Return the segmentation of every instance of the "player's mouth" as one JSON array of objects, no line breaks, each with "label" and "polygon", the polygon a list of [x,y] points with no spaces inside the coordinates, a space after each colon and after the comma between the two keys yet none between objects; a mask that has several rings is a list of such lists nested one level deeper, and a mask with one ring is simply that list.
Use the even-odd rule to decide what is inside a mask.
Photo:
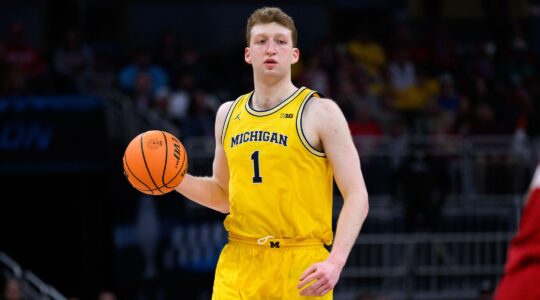
[{"label": "player's mouth", "polygon": [[277,61],[274,59],[266,59],[264,62],[265,65],[269,66],[273,66],[277,64]]}]

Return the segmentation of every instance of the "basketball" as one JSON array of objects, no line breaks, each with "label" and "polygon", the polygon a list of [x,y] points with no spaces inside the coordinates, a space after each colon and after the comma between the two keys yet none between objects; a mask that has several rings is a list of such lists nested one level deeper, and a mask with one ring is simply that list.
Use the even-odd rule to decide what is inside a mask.
[{"label": "basketball", "polygon": [[151,195],[162,195],[171,191],[180,184],[187,172],[188,162],[186,150],[181,142],[174,136],[167,132],[159,130],[152,130],[141,133],[131,140],[126,149],[123,158],[123,163],[124,173],[129,182],[134,188],[143,193]]}]

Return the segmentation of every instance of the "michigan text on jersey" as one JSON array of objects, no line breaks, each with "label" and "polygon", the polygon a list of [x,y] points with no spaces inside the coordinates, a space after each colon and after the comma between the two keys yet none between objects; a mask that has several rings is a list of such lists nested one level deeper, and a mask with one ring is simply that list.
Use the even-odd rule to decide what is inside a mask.
[{"label": "michigan text on jersey", "polygon": [[264,131],[247,131],[249,132],[244,132],[237,135],[231,138],[231,148],[237,145],[248,142],[259,141],[275,143],[287,147],[288,136],[280,133]]}]

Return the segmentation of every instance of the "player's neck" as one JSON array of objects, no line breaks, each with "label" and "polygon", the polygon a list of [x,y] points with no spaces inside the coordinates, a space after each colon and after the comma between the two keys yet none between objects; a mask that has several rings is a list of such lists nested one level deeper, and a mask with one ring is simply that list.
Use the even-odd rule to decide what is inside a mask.
[{"label": "player's neck", "polygon": [[297,89],[290,80],[282,80],[275,82],[270,83],[268,82],[259,82],[255,81],[255,88],[254,93],[252,99],[252,105],[254,109],[259,110],[266,110],[270,109],[274,107],[294,93]]}]

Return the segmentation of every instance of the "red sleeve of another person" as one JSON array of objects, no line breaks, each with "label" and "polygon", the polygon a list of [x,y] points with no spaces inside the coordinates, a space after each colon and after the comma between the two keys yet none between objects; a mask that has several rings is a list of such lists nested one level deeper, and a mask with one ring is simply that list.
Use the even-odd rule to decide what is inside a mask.
[{"label": "red sleeve of another person", "polygon": [[509,249],[503,277],[499,283],[495,295],[495,300],[518,299],[540,299],[540,186],[539,182],[540,176],[540,166],[539,166],[532,184],[528,199],[522,215],[518,232],[511,242]]}]

